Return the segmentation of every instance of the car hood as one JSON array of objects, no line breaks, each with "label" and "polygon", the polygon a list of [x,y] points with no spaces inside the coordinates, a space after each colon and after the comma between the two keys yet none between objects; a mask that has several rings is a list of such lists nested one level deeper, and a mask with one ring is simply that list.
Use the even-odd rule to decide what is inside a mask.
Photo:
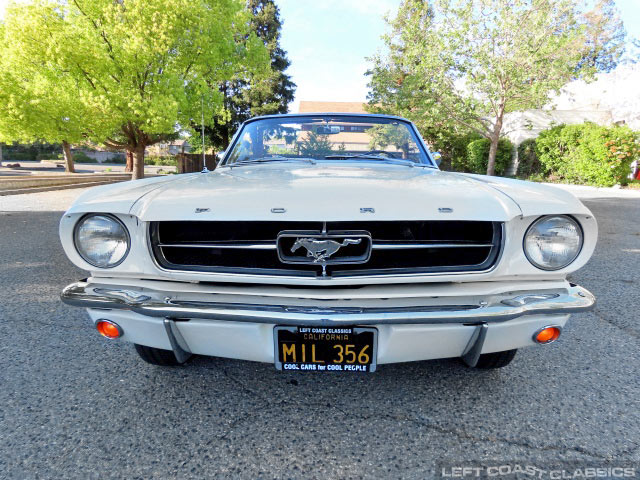
[{"label": "car hood", "polygon": [[70,210],[100,212],[129,213],[145,221],[170,220],[277,220],[298,221],[311,220],[337,221],[358,219],[393,220],[481,220],[504,221],[522,215],[588,212],[574,196],[561,190],[532,183],[487,177],[451,173],[428,168],[389,164],[343,164],[339,165],[320,163],[314,165],[290,162],[234,167],[223,167],[213,172],[174,176],[164,179],[151,179],[101,187],[89,191],[78,200]]}]

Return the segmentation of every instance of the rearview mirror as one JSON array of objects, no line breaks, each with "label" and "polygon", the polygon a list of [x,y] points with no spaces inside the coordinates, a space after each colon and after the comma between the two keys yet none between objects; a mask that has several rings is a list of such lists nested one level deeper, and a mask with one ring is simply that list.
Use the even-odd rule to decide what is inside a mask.
[{"label": "rearview mirror", "polygon": [[437,166],[439,166],[441,163],[441,158],[442,156],[440,152],[431,152],[432,159],[433,158],[435,161]]}]

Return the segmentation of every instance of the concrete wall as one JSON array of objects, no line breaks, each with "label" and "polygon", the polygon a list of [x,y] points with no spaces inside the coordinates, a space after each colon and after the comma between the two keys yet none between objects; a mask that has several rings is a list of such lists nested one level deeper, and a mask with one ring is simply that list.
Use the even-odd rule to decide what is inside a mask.
[{"label": "concrete wall", "polygon": [[90,158],[94,159],[99,163],[103,163],[109,160],[114,157],[118,157],[123,160],[125,160],[125,152],[96,151],[90,151],[78,149],[78,150],[74,149],[73,153],[81,152],[86,154]]}]

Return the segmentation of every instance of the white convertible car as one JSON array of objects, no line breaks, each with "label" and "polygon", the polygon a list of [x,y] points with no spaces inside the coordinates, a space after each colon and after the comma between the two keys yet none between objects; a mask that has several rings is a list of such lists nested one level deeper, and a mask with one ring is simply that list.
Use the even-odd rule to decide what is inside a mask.
[{"label": "white convertible car", "polygon": [[132,342],[142,359],[156,365],[180,365],[196,354],[274,363],[277,369],[293,371],[373,372],[380,364],[459,357],[470,367],[493,368],[507,366],[518,348],[551,343],[558,338],[571,313],[589,311],[596,303],[592,293],[567,281],[566,276],[587,263],[598,240],[594,215],[571,194],[552,187],[515,180],[441,171],[412,123],[394,116],[343,114],[270,115],[249,120],[239,130],[215,171],[161,177],[97,187],[82,195],[61,218],[60,237],[67,255],[75,265],[90,272],[88,278],[64,288],[62,301],[86,308],[99,333],[108,338]]}]

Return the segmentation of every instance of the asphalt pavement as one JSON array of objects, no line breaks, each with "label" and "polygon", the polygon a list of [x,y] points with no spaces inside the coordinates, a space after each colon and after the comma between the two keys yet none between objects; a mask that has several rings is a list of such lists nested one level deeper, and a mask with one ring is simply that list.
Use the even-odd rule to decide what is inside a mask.
[{"label": "asphalt pavement", "polygon": [[509,367],[495,372],[466,369],[456,359],[380,366],[375,374],[359,375],[282,373],[271,365],[217,358],[196,358],[183,368],[159,368],[142,363],[129,344],[106,341],[95,332],[83,310],[62,305],[58,297],[62,287],[87,275],[66,260],[56,232],[61,211],[47,211],[48,201],[29,211],[0,213],[0,478],[16,479],[195,478],[441,478],[457,467],[491,465],[527,465],[539,468],[634,468],[637,476],[640,468],[640,198],[593,198],[585,202],[599,220],[600,238],[594,258],[571,279],[595,293],[599,304],[594,312],[574,316],[558,342],[548,346],[522,349]]}]

